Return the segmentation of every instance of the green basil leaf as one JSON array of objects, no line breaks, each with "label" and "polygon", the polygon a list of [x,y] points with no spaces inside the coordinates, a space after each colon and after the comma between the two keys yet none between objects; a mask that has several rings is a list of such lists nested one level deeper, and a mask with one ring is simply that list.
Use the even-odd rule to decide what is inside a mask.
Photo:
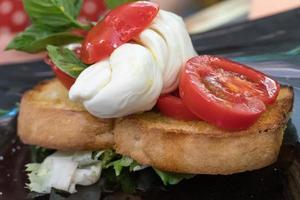
[{"label": "green basil leaf", "polygon": [[138,0],[105,0],[106,7],[110,9],[113,9],[123,4],[136,1]]},{"label": "green basil leaf", "polygon": [[52,45],[48,45],[47,48],[49,57],[50,57],[52,62],[60,69],[64,72],[71,76],[75,78],[76,78],[80,75],[79,74],[88,66],[81,62],[81,61],[75,54],[74,52],[66,48],[53,46]]},{"label": "green basil leaf", "polygon": [[176,173],[160,171],[160,170],[153,168],[154,170],[161,179],[165,186],[166,185],[174,185],[180,182],[184,179],[189,179],[195,176],[195,175],[190,174],[186,174]]},{"label": "green basil leaf", "polygon": [[23,3],[25,9],[31,20],[33,24],[41,26],[49,30],[54,30],[57,32],[62,30],[66,30],[70,28],[79,28],[88,29],[87,26],[80,23],[76,20],[80,12],[81,7],[84,0],[40,0],[42,1],[34,0],[24,0]]},{"label": "green basil leaf", "polygon": [[9,50],[14,49],[31,53],[35,53],[46,50],[46,46],[50,44],[55,45],[63,45],[71,43],[83,41],[81,40],[84,39],[80,36],[72,34],[68,32],[63,32],[57,33],[43,29],[42,27],[35,26],[31,26],[28,28],[23,32],[17,35],[9,44],[6,48],[6,50]]}]

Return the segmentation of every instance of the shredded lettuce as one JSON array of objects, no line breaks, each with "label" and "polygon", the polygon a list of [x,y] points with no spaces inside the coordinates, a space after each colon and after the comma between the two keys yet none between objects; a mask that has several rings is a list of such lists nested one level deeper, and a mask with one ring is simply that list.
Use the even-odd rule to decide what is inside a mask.
[{"label": "shredded lettuce", "polygon": [[190,174],[185,174],[177,173],[167,172],[161,171],[157,169],[154,169],[157,174],[160,178],[164,184],[165,185],[175,185],[179,183],[180,182],[185,179],[189,179],[195,176],[196,175]]},{"label": "shredded lettuce", "polygon": [[[115,177],[122,178],[122,170],[126,169],[126,173],[142,170],[148,167],[141,165],[131,158],[117,154],[112,150],[105,150],[107,151],[91,152],[78,152],[72,153],[60,152],[58,151],[46,158],[41,164],[35,163],[28,164],[26,165],[30,183],[26,185],[32,191],[40,193],[50,193],[52,188],[72,193],[76,192],[76,185],[82,185],[87,186],[96,183],[100,178],[102,169],[112,168],[114,171]],[[195,175],[174,173],[161,171],[157,169],[153,169],[160,178],[164,185],[174,185],[185,179],[191,178]]]},{"label": "shredded lettuce", "polygon": [[122,156],[118,154],[111,150],[106,150],[101,153],[100,159],[102,162],[102,167],[106,169],[112,166],[115,172],[116,176],[119,176],[124,168],[129,168],[129,171],[132,172],[141,170],[146,168],[149,166],[143,166],[139,164],[134,160],[131,158],[126,156]]},{"label": "shredded lettuce", "polygon": [[112,162],[111,162],[106,166],[107,168],[112,166],[114,168],[116,176],[119,176],[121,173],[123,168],[124,168],[128,167],[130,172],[134,171],[138,171],[146,168],[148,166],[143,166],[137,163],[137,162],[130,158],[126,156],[122,156],[121,158]]},{"label": "shredded lettuce", "polygon": [[72,193],[76,192],[75,185],[90,185],[96,183],[99,179],[101,174],[102,166],[100,161],[92,156],[92,152],[79,152],[73,153],[59,152],[59,151],[49,156],[40,164],[34,163],[26,165],[26,171],[29,172],[29,179],[30,183],[26,185],[30,190],[35,192],[42,193],[50,193],[52,188],[53,188]]}]

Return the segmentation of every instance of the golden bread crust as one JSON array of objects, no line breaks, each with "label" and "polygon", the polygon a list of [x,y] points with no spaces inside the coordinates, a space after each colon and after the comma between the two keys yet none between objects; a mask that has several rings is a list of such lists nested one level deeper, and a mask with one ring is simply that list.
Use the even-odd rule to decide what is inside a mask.
[{"label": "golden bread crust", "polygon": [[113,138],[112,129],[113,121],[109,119],[105,120],[96,118],[91,115],[80,105],[70,101],[67,96],[67,90],[56,80],[49,81],[44,81],[33,89],[25,93],[21,101],[18,122],[18,133],[23,143],[41,146],[46,148],[64,150],[70,151],[75,150],[96,150],[100,148],[111,148],[113,144]]},{"label": "golden bread crust", "polygon": [[69,100],[67,91],[56,79],[42,83],[24,95],[21,102],[18,123],[18,134],[24,143],[31,144],[53,149],[69,151],[86,150],[95,150],[111,148],[115,148],[118,153],[129,156],[136,160],[141,164],[150,165],[161,170],[184,173],[201,174],[231,174],[261,168],[274,162],[277,158],[283,138],[283,133],[293,105],[293,92],[291,88],[282,88],[275,104],[270,107],[253,126],[246,130],[235,132],[226,131],[202,121],[186,122],[172,119],[153,112],[149,112],[130,116],[115,120],[109,119],[99,119],[92,116],[80,105]]},{"label": "golden bread crust", "polygon": [[246,130],[237,132],[232,132],[219,129],[203,121],[191,122],[185,122],[172,119],[162,116],[158,113],[151,112],[132,116],[117,120],[114,130],[116,152],[129,156],[138,161],[139,163],[152,166],[162,170],[184,173],[201,174],[229,174],[252,170],[264,167],[276,161],[280,148],[282,142],[283,134],[293,103],[293,92],[291,88],[283,88],[275,104],[270,107],[252,127]]}]

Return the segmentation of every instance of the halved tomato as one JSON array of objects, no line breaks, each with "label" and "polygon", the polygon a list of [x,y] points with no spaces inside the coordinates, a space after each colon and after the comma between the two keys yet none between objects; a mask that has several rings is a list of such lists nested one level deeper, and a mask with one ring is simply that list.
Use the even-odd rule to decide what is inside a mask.
[{"label": "halved tomato", "polygon": [[270,104],[274,103],[281,87],[277,82],[268,77],[264,74],[239,63],[234,62],[227,59],[218,57],[204,55],[206,56],[198,56],[191,59],[187,62],[182,73],[180,83],[180,95],[184,103],[189,109],[193,113],[198,117],[219,127],[231,130],[238,130],[245,129],[253,125],[266,109],[266,104]]},{"label": "halved tomato", "polygon": [[152,21],[156,16],[159,10],[158,4],[144,1],[135,2],[126,4],[120,6],[108,13],[106,17],[101,21],[96,24],[88,33],[83,43],[82,48],[81,60],[87,64],[92,64],[109,56],[116,48],[125,43],[129,41],[142,32]]},{"label": "halved tomato", "polygon": [[[76,78],[71,76],[63,71],[53,63],[51,59],[47,56],[44,61],[50,66],[52,70],[55,74],[59,81],[69,90],[74,83],[75,83],[76,79]],[[76,57],[80,57],[81,53],[81,49],[82,48],[78,47],[72,50],[74,51],[74,53],[78,56]]]},{"label": "halved tomato", "polygon": [[45,61],[51,68],[54,72],[59,81],[69,90],[74,83],[75,83],[76,79],[73,77],[64,72],[53,63],[49,57],[47,57],[46,56]]},{"label": "halved tomato", "polygon": [[159,98],[156,105],[158,109],[161,113],[165,115],[179,120],[190,121],[195,120],[199,120],[199,118],[192,113],[186,106],[183,102],[182,99],[175,94],[166,94],[168,95],[164,95]]}]

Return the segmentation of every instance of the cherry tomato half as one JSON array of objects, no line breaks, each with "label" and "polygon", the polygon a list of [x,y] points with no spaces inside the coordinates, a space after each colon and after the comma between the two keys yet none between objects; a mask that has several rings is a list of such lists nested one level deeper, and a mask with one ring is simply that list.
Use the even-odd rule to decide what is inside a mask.
[{"label": "cherry tomato half", "polygon": [[76,79],[64,72],[53,63],[49,57],[48,56],[45,60],[45,61],[51,68],[54,72],[59,81],[69,90],[74,83],[75,83]]},{"label": "cherry tomato half", "polygon": [[226,59],[213,56],[198,56],[189,60],[186,64],[182,73],[180,83],[180,96],[187,107],[198,117],[221,128],[232,130],[239,130],[248,128],[256,122],[266,108],[266,104],[270,104],[274,103],[278,95],[281,86],[276,82],[262,73],[241,64]]},{"label": "cherry tomato half", "polygon": [[181,98],[176,95],[172,94],[168,94],[160,97],[156,105],[158,109],[161,113],[165,115],[179,120],[190,121],[194,120],[198,120],[200,119],[196,116],[186,107]]},{"label": "cherry tomato half", "polygon": [[[63,71],[54,64],[51,59],[47,56],[45,59],[45,63],[46,63],[50,66],[52,70],[55,74],[59,81],[69,90],[74,83],[75,83],[76,79]],[[75,48],[73,50],[77,56],[78,57],[80,57],[81,52],[81,48]]]},{"label": "cherry tomato half", "polygon": [[125,43],[129,41],[142,32],[152,21],[156,16],[159,10],[159,5],[154,3],[143,1],[136,2],[125,4],[120,6],[108,13],[106,17],[101,21],[96,24],[88,33],[83,43],[82,48],[81,60],[87,64],[92,64],[109,56],[116,48]]}]

